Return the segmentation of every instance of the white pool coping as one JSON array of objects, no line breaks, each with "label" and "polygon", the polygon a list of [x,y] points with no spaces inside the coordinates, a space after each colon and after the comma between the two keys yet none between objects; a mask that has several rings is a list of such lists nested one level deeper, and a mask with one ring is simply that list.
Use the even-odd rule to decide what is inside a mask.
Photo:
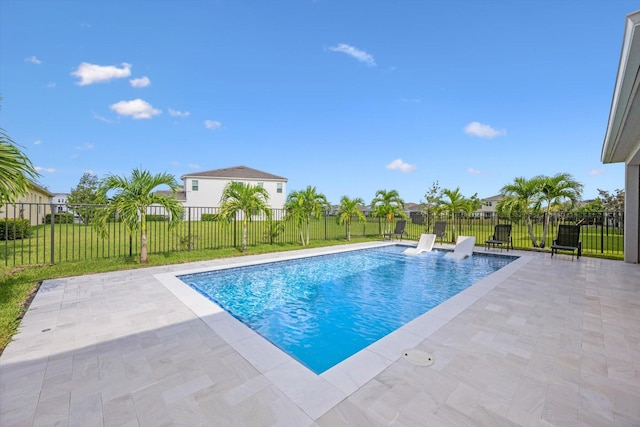
[{"label": "white pool coping", "polygon": [[[220,265],[153,275],[171,292],[204,322],[313,419],[317,419],[379,374],[402,356],[403,350],[415,347],[485,295],[518,270],[532,260],[533,256],[517,253],[517,259],[449,299],[319,375],[309,369],[214,303],[180,280],[176,276],[272,262],[288,260],[397,244],[401,242],[372,242],[365,244],[323,248],[293,253],[277,253],[253,258],[249,261],[235,259]],[[252,387],[264,387],[260,383]],[[493,257],[502,255],[492,252]],[[505,252],[506,257],[514,253]]]}]

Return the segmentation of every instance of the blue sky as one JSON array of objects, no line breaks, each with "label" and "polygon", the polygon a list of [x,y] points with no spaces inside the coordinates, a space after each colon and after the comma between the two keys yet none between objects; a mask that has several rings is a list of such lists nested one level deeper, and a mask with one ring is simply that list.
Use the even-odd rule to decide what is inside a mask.
[{"label": "blue sky", "polygon": [[330,0],[308,1],[206,1],[202,0],[116,1],[3,0],[0,4],[0,126],[20,145],[42,174],[39,182],[54,192],[70,192],[84,173],[129,175],[135,167],[179,176],[191,172],[243,165],[288,178],[288,192],[314,185],[335,204],[343,194],[370,202],[377,189],[397,190],[406,202],[419,202],[435,180],[444,188],[460,188],[465,196],[491,197],[516,177],[567,172],[584,184],[584,198],[597,197],[597,189],[625,188],[623,165],[602,165],[600,158],[618,64],[626,14],[639,8],[634,1],[346,1]]}]

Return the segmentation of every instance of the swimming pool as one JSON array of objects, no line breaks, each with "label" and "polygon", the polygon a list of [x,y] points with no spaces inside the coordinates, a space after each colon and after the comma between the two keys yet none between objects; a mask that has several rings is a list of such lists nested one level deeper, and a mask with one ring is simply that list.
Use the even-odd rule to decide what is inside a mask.
[{"label": "swimming pool", "polygon": [[317,374],[321,373],[470,286],[477,281],[513,261],[516,257],[476,255],[459,263],[443,257],[446,251],[435,251],[412,257],[401,254],[406,246],[387,246],[306,258],[183,275],[178,278],[221,307]]}]

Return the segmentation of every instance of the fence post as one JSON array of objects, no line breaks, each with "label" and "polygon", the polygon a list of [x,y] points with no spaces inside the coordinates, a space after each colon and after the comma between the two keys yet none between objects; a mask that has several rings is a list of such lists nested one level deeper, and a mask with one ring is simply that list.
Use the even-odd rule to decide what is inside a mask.
[{"label": "fence post", "polygon": [[272,207],[270,210],[271,212],[270,217],[268,222],[269,228],[269,239],[270,245],[273,245],[273,226],[274,210]]},{"label": "fence post", "polygon": [[50,248],[51,252],[50,257],[50,265],[54,265],[55,261],[55,220],[54,207],[53,203],[51,204],[50,205],[50,222],[51,228],[50,237]]},{"label": "fence post", "polygon": [[324,218],[324,236],[325,234],[324,240],[327,240],[327,216],[325,213]]},{"label": "fence post", "polygon": [[[604,230],[606,218],[606,216],[605,212],[603,212],[601,213],[602,217],[601,234],[601,254],[605,253],[604,252]],[[607,226],[607,232],[608,230],[608,224]]]},{"label": "fence post", "polygon": [[188,219],[187,217],[188,229],[188,242],[187,247],[188,245],[188,251],[190,251],[192,246],[191,243],[192,238],[191,233],[191,207],[188,207],[187,210]]},{"label": "fence post", "polygon": [[[234,215],[233,222],[233,246],[236,247],[237,247],[237,236],[236,227],[237,223],[236,218]],[[236,215],[237,217],[237,214]]]}]

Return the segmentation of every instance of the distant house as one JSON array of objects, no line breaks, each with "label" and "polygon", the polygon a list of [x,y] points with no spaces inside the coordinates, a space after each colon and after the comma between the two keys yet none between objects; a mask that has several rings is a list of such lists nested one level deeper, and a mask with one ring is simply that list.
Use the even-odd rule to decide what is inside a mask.
[{"label": "distant house", "polygon": [[69,194],[67,193],[56,193],[52,196],[51,203],[54,207],[54,211],[57,213],[68,213],[68,206],[67,206]]},{"label": "distant house", "polygon": [[[261,186],[266,189],[269,195],[268,205],[273,209],[283,209],[286,201],[286,190],[287,178],[243,166],[232,167],[186,174],[181,176],[183,185],[176,195],[187,211],[184,215],[190,215],[190,219],[199,220],[202,214],[208,211],[199,208],[212,208],[210,212],[215,213],[213,209],[220,207],[220,202],[224,188],[230,182],[240,182],[254,186]],[[170,195],[171,191],[163,190],[159,194]],[[164,213],[159,211],[155,213]]]},{"label": "distant house", "polygon": [[32,226],[44,223],[45,215],[50,212],[46,205],[50,203],[51,199],[54,195],[45,188],[34,182],[29,180],[28,190],[25,194],[18,198],[16,202],[12,204],[6,204],[0,208],[4,210],[0,213],[0,218],[14,218],[29,219]]},{"label": "distant house", "polygon": [[493,218],[496,214],[496,207],[498,203],[504,197],[501,195],[494,195],[496,196],[489,197],[482,200],[482,205],[479,210],[475,211],[472,216],[478,218],[485,219],[489,219]]},{"label": "distant house", "polygon": [[181,176],[185,193],[185,207],[219,207],[222,194],[225,187],[229,182],[240,182],[251,185],[263,186],[269,194],[269,207],[279,209],[284,207],[286,199],[286,188],[287,178],[243,166],[232,167],[187,174]]}]

